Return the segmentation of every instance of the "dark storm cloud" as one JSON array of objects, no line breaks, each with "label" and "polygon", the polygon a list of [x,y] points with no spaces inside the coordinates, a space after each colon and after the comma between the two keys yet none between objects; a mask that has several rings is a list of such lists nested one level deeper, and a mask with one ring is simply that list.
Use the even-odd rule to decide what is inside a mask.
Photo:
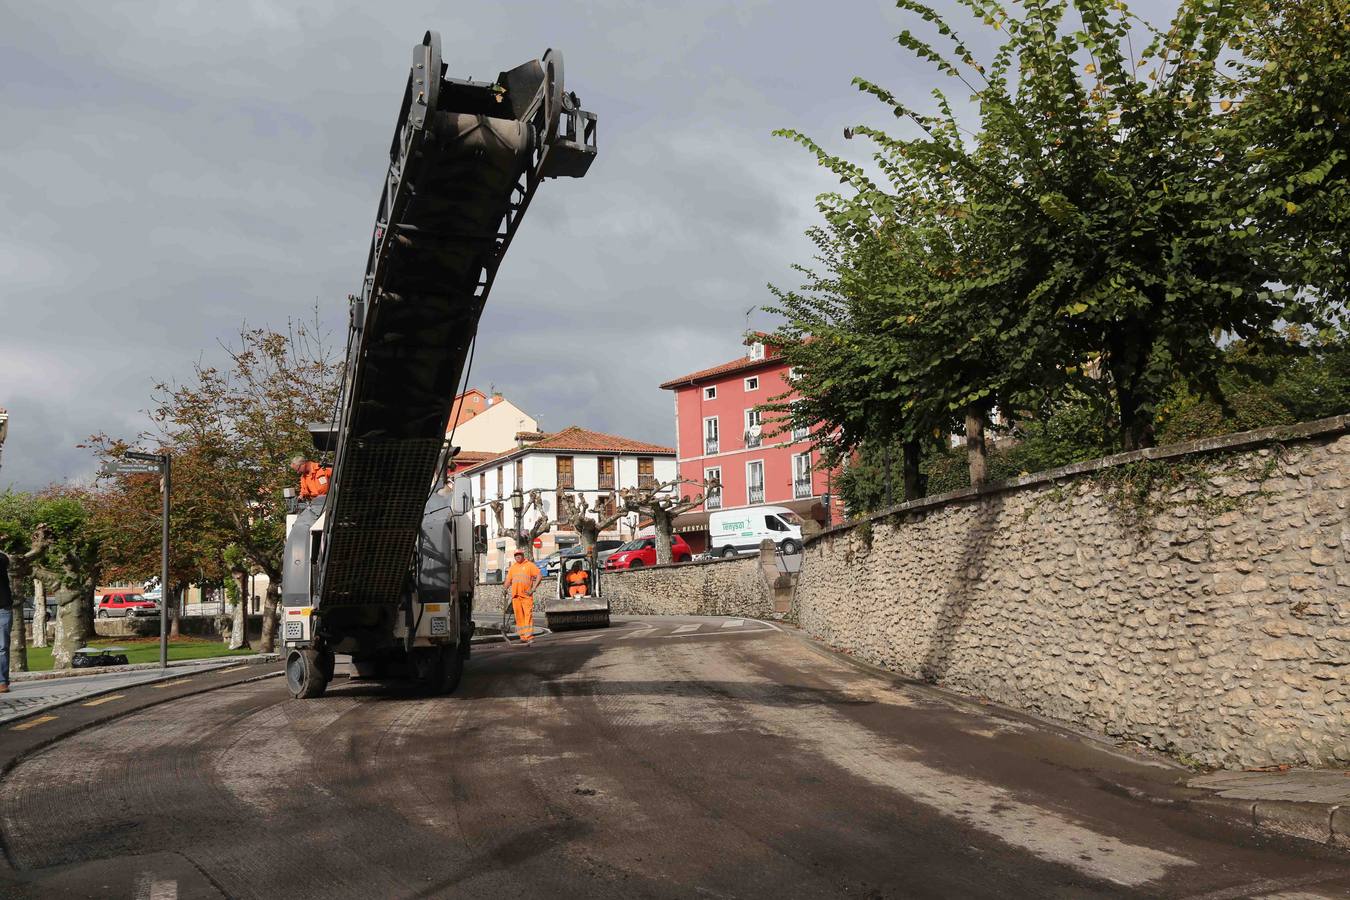
[{"label": "dark storm cloud", "polygon": [[411,47],[428,27],[440,29],[451,76],[486,79],[553,46],[565,50],[567,83],[600,118],[600,157],[585,180],[545,183],[503,267],[482,323],[472,383],[495,386],[552,428],[574,423],[649,440],[673,442],[672,405],[660,381],[736,356],[745,325],[764,325],[765,282],[793,283],[790,265],[810,257],[802,232],[813,220],[813,196],[833,186],[802,150],[769,135],[774,127],[797,127],[838,146],[841,127],[863,120],[889,125],[886,112],[848,86],[855,73],[880,81],[920,102],[932,86],[930,72],[907,59],[891,41],[902,20],[889,3],[746,2],[441,3],[363,4],[273,3],[37,4],[0,2],[0,399],[13,415],[0,481],[23,489],[92,474],[92,459],[73,445],[93,431],[135,435],[155,380],[186,377],[200,357],[211,361],[242,321],[280,326],[308,315],[316,299],[336,341],[345,325],[345,296],[359,280]]}]

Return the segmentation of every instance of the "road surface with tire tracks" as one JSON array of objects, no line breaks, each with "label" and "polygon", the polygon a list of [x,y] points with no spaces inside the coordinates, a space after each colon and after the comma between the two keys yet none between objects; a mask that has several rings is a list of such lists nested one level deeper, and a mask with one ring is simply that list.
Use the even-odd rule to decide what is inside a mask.
[{"label": "road surface with tire tracks", "polygon": [[21,759],[0,781],[0,829],[10,870],[0,884],[5,896],[190,897],[424,897],[447,896],[690,897],[1138,896],[1312,898],[1350,896],[1350,857],[1312,844],[1263,835],[1160,796],[1179,773],[1159,763],[1011,713],[867,671],[776,625],[737,619],[654,618],[617,621],[611,629],[547,636],[533,647],[478,645],[457,695],[425,698],[403,684],[337,680],[322,700],[292,701],[278,678],[236,684],[140,710],[74,733]]}]

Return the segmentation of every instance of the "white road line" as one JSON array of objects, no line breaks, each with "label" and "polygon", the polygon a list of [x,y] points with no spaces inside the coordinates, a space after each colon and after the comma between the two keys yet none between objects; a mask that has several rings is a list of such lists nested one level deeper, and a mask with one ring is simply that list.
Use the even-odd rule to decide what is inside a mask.
[{"label": "white road line", "polygon": [[653,626],[632,629],[629,633],[623,635],[618,639],[628,639],[636,637],[641,637],[649,635],[657,629]]},{"label": "white road line", "polygon": [[745,619],[730,619],[722,624],[721,628],[727,628],[740,627],[745,624]]},{"label": "white road line", "polygon": [[699,624],[687,624],[676,627],[671,633],[674,634],[679,634],[696,631],[702,626]]},{"label": "white road line", "polygon": [[592,641],[601,636],[597,633],[579,636],[571,638],[569,642],[587,642]]}]

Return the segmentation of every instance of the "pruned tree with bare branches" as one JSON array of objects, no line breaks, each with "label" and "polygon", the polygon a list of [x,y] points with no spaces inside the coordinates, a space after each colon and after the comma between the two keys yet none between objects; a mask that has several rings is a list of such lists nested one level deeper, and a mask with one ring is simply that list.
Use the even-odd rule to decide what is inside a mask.
[{"label": "pruned tree with bare branches", "polygon": [[[673,521],[675,517],[702,503],[709,492],[720,490],[720,481],[715,478],[700,481],[678,477],[664,482],[653,481],[647,485],[620,490],[620,495],[624,509],[652,519],[656,537],[656,564],[672,563]],[[700,490],[696,496],[677,494],[678,487],[685,484],[698,486]]]},{"label": "pruned tree with bare branches", "polygon": [[587,554],[591,554],[600,534],[628,514],[629,510],[622,506],[616,506],[608,510],[598,506],[591,508],[583,493],[564,495],[558,514],[558,522],[568,526],[577,532],[584,550]]},{"label": "pruned tree with bare branches", "polygon": [[[523,549],[529,559],[534,559],[533,541],[552,527],[553,522],[544,512],[541,492],[537,489],[527,492],[527,502],[523,505],[520,516],[510,528],[505,523],[506,507],[500,498],[488,502],[497,522],[499,534],[506,534],[512,538],[517,549]],[[522,524],[531,510],[537,511],[537,519],[527,528]]]}]

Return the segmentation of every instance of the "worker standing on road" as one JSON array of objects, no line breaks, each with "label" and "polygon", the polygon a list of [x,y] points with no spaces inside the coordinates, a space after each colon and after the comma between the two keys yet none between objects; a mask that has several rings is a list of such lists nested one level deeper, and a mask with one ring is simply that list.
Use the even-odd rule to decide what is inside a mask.
[{"label": "worker standing on road", "polygon": [[532,562],[525,559],[525,552],[521,549],[517,549],[514,554],[514,562],[507,571],[505,579],[505,587],[512,604],[516,623],[517,633],[522,643],[529,647],[533,638],[532,620],[533,602],[533,594],[542,577],[539,568]]},{"label": "worker standing on road", "polygon": [[325,495],[328,491],[332,471],[331,467],[324,467],[313,461],[307,460],[302,456],[295,456],[291,462],[291,467],[301,478],[299,495],[301,500],[309,500]]}]

